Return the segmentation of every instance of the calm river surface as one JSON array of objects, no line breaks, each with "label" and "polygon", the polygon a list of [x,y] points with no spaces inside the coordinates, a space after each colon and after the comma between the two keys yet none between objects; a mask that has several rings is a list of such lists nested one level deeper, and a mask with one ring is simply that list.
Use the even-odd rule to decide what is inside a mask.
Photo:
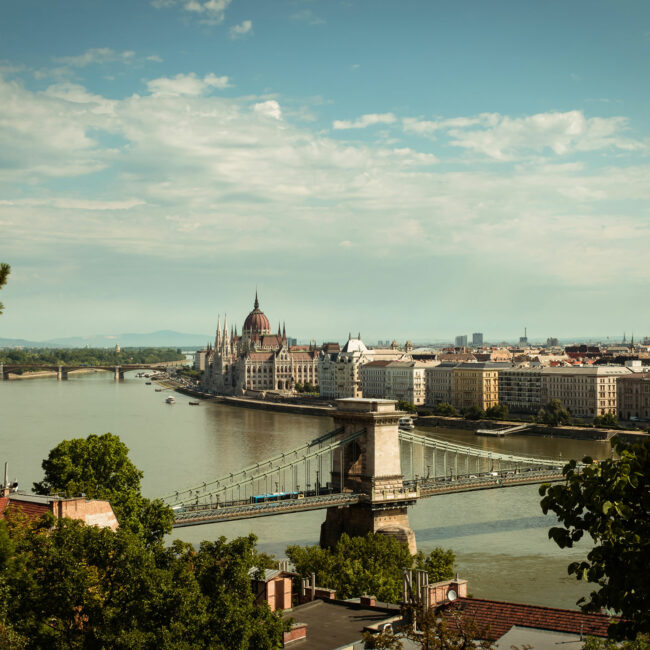
[{"label": "calm river surface", "polygon": [[[188,407],[189,397],[176,393],[176,405],[164,404],[166,392],[158,392],[130,373],[123,382],[115,383],[111,373],[77,375],[62,383],[50,378],[0,382],[0,461],[10,461],[10,479],[16,478],[24,491],[41,478],[41,461],[61,439],[113,432],[128,445],[133,462],[144,471],[143,493],[154,498],[240,468],[297,445],[333,428],[331,419],[252,410],[205,402],[197,407]],[[589,546],[562,551],[547,539],[547,530],[555,521],[541,513],[537,485],[427,498],[421,501],[409,513],[419,549],[427,551],[438,545],[456,551],[459,575],[469,580],[469,591],[475,596],[571,608],[588,589],[565,574],[567,563],[584,555]],[[287,544],[318,544],[320,526],[326,511],[310,512],[178,529],[172,536],[192,542],[255,533],[261,549],[282,557]],[[427,433],[456,442],[519,453],[568,458],[589,454],[600,459],[609,456],[609,443],[532,437],[478,438],[472,432],[425,429]]]}]

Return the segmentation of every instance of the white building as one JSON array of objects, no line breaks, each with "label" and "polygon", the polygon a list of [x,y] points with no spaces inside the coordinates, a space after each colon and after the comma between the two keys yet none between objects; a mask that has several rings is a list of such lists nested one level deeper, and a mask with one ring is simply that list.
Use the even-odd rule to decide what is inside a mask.
[{"label": "white building", "polygon": [[425,374],[426,364],[413,361],[396,361],[378,360],[369,362],[361,367],[362,392],[364,397],[373,397],[399,400],[403,400],[416,405],[422,405],[425,401],[426,385]]},{"label": "white building", "polygon": [[358,398],[363,396],[362,390],[360,368],[370,362],[377,360],[390,361],[406,359],[411,359],[398,349],[368,349],[360,338],[350,338],[339,352],[331,352],[323,351],[320,356],[318,367],[318,382],[321,396],[328,399],[351,398]]}]

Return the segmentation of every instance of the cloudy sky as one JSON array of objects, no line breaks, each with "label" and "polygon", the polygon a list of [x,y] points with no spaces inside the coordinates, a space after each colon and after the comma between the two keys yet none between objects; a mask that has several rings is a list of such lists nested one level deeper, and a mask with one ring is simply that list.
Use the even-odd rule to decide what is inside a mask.
[{"label": "cloudy sky", "polygon": [[530,337],[650,334],[650,4],[645,0],[584,0],[535,2],[492,0],[22,0],[0,6],[0,260],[12,264],[12,276],[1,296],[5,306],[0,336],[32,338],[172,329],[203,334],[213,332],[219,312],[241,325],[258,287],[262,307],[273,323],[286,319],[288,333],[302,339],[345,339],[350,329],[371,342],[379,338],[435,340],[480,330],[491,339],[518,336],[526,325]]}]

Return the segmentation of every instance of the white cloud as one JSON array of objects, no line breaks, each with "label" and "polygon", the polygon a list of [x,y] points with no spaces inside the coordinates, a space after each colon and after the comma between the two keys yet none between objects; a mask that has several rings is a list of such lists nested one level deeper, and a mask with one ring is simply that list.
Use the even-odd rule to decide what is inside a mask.
[{"label": "white cloud", "polygon": [[215,25],[220,24],[224,21],[226,11],[232,0],[151,0],[151,5],[158,9],[180,6],[183,10],[195,15],[199,16],[202,23]]},{"label": "white cloud", "polygon": [[259,114],[267,116],[279,120],[282,118],[282,114],[281,109],[279,103],[275,100],[268,100],[263,102],[257,103],[253,107],[255,112]]},{"label": "white cloud", "polygon": [[252,33],[252,20],[244,20],[243,22],[237,25],[232,26],[229,31],[231,38],[236,39]]},{"label": "white cloud", "polygon": [[541,154],[549,151],[557,155],[611,148],[630,151],[645,149],[643,144],[625,136],[628,126],[628,118],[620,117],[602,118],[598,117],[586,118],[582,111],[575,110],[562,113],[550,112],[521,117],[512,117],[495,113],[430,121],[413,118],[403,118],[402,125],[404,132],[434,139],[444,136],[448,138],[451,145],[469,150],[499,161],[510,161],[536,154]]},{"label": "white cloud", "polygon": [[332,123],[335,130],[354,129],[366,128],[366,127],[378,124],[393,124],[397,119],[393,113],[385,113],[381,114],[366,114],[353,121],[343,120],[336,120]]},{"label": "white cloud", "polygon": [[92,64],[101,64],[118,62],[125,63],[132,63],[135,59],[135,52],[131,51],[127,51],[117,52],[109,48],[94,48],[87,50],[80,55],[74,56],[56,57],[52,60],[65,66],[76,67],[85,67]]},{"label": "white cloud", "polygon": [[226,76],[217,76],[211,73],[202,78],[193,73],[185,75],[179,74],[172,78],[168,78],[164,77],[152,80],[147,82],[147,88],[152,94],[161,95],[202,95],[211,88],[222,89],[230,87],[229,78]]},{"label": "white cloud", "polygon": [[[8,249],[44,253],[61,244],[88,243],[123,253],[184,258],[189,250],[196,259],[272,250],[279,256],[301,251],[311,259],[323,260],[323,251],[350,247],[362,258],[407,254],[414,260],[440,256],[481,256],[482,265],[503,264],[511,270],[534,269],[545,282],[615,284],[622,279],[650,281],[650,265],[642,264],[650,233],[645,207],[650,200],[650,164],[630,163],[621,147],[604,168],[611,139],[617,142],[628,123],[604,118],[554,119],[529,121],[498,115],[432,120],[445,126],[433,130],[455,140],[483,131],[501,137],[501,153],[511,155],[543,148],[552,155],[507,166],[445,166],[445,159],[428,148],[349,144],[295,123],[276,99],[220,96],[206,91],[223,84],[221,76],[188,74],[150,82],[146,93],[113,101],[76,84],[56,83],[43,92],[31,92],[17,82],[0,81],[0,165],[2,241]],[[599,165],[595,169],[583,155],[578,163],[567,156],[572,151],[584,151],[599,146]],[[86,184],[84,177],[104,169],[111,174]],[[56,176],[74,179],[57,189]]]}]

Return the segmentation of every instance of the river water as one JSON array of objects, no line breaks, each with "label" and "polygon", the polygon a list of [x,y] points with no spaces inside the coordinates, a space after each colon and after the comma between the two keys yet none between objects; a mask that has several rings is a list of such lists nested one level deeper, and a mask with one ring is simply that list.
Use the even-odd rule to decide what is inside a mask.
[{"label": "river water", "polygon": [[[49,378],[0,382],[0,461],[10,461],[10,479],[16,478],[24,491],[42,477],[40,464],[51,448],[63,439],[111,432],[120,436],[129,448],[132,461],[144,472],[143,491],[147,497],[161,496],[241,468],[309,440],[334,428],[331,419],[246,409],[206,402],[197,407],[188,407],[189,398],[175,392],[176,404],[165,405],[166,392],[158,392],[130,372],[122,383],[115,383],[111,373],[71,375],[67,382]],[[469,580],[469,590],[474,596],[570,608],[589,588],[566,574],[567,563],[584,556],[589,548],[586,542],[574,549],[559,550],[546,536],[555,519],[543,515],[539,506],[538,485],[423,498],[410,512],[410,521],[420,550],[428,551],[437,546],[455,550],[459,575]],[[224,535],[228,538],[253,532],[258,536],[260,549],[282,557],[287,544],[317,544],[325,511],[316,511],[178,529],[170,536],[194,543]],[[520,436],[496,439],[480,438],[470,432],[439,429],[422,429],[429,434],[454,442],[525,454],[568,458],[588,455],[601,459],[610,455],[609,443]]]}]

